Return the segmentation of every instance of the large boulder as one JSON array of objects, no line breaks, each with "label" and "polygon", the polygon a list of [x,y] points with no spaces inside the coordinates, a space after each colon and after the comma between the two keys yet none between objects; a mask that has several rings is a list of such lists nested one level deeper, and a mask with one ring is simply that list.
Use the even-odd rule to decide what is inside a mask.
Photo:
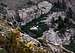
[{"label": "large boulder", "polygon": [[46,1],[42,1],[44,2],[40,2],[38,5],[39,9],[41,10],[43,14],[46,13],[48,13],[52,7],[52,4]]}]

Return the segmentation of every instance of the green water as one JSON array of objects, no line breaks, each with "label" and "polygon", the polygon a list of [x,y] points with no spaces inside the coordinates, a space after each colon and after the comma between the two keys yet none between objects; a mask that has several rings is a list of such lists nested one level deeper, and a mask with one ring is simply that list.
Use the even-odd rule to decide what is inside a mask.
[{"label": "green water", "polygon": [[[39,21],[45,20],[44,15],[39,16],[41,17],[36,18],[30,22],[26,24],[26,25],[22,27],[23,31],[27,32],[28,34],[29,31],[32,32],[32,33],[37,35],[37,37],[38,37],[42,36],[44,31],[48,30],[48,28],[47,24],[43,23],[45,22],[41,22]],[[38,30],[30,30],[31,26],[32,28],[34,25],[35,27],[38,26]]]}]

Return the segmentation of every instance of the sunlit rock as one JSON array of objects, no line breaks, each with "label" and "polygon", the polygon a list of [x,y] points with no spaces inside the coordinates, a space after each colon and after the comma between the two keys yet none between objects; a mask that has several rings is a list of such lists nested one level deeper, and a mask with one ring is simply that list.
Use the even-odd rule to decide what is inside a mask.
[{"label": "sunlit rock", "polygon": [[44,2],[40,2],[38,5],[39,9],[41,10],[43,14],[48,13],[52,7],[52,4],[46,1],[42,1]]}]

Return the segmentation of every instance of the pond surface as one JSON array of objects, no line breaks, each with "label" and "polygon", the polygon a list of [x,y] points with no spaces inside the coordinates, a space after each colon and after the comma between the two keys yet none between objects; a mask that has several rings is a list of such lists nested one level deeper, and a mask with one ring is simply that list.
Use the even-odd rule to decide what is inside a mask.
[{"label": "pond surface", "polygon": [[[36,35],[36,39],[37,37],[41,37],[42,36],[44,31],[48,30],[48,27],[47,24],[44,23],[44,22],[41,22],[42,20],[45,20],[44,15],[41,15],[40,17],[36,18],[30,22],[25,25],[21,27],[23,31],[29,34],[29,32],[32,33]],[[37,27],[37,30],[30,30],[30,28],[32,28],[32,27]],[[38,27],[37,26],[38,26]]]}]

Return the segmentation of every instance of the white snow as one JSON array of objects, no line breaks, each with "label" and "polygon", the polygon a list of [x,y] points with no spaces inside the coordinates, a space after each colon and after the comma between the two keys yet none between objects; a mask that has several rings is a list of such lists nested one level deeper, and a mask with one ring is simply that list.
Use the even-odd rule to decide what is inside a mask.
[{"label": "white snow", "polygon": [[36,26],[34,26],[29,29],[31,30],[38,30],[38,26],[34,27]]}]

